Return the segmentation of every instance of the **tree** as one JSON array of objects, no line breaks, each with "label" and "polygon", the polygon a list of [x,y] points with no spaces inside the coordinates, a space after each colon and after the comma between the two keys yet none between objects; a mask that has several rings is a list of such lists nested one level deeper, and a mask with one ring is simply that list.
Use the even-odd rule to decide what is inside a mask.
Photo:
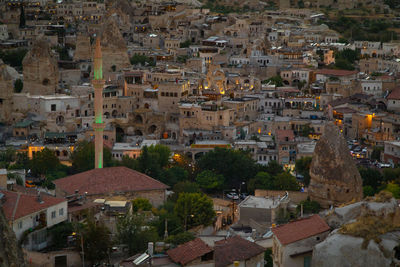
[{"label": "tree", "polygon": [[363,186],[363,196],[365,197],[370,196],[374,196],[376,192],[376,191],[372,186],[368,185],[367,186]]},{"label": "tree", "polygon": [[162,168],[166,167],[169,163],[170,158],[171,154],[171,151],[169,147],[164,145],[156,144],[158,145],[152,145],[149,147],[148,148],[148,152],[156,158],[158,165],[159,163],[160,168]]},{"label": "tree", "polygon": [[268,250],[267,248],[264,254],[264,267],[273,267],[273,261],[272,252],[272,248],[268,248]]},{"label": "tree", "polygon": [[[93,142],[81,141],[83,142],[78,143],[74,151],[71,156],[72,164],[72,168],[75,173],[83,172],[89,170],[94,169],[95,153],[95,148]],[[111,152],[107,147],[103,147],[103,166],[108,167],[113,166],[113,162]]]},{"label": "tree", "polygon": [[83,238],[83,243],[80,239],[78,244],[83,244],[85,254],[85,258],[93,264],[98,263],[102,260],[107,258],[109,252],[112,244],[110,236],[110,232],[108,228],[101,222],[95,220],[93,214],[89,214],[84,223],[80,231],[82,235],[77,238]]},{"label": "tree", "polygon": [[297,179],[290,174],[286,172],[285,172],[283,173],[278,174],[274,180],[274,189],[277,190],[281,190],[296,191],[300,190],[300,186],[296,180]]},{"label": "tree", "polygon": [[0,50],[0,57],[3,61],[6,64],[16,68],[21,69],[22,67],[22,61],[26,54],[28,50],[26,49],[24,49],[20,48],[22,49],[12,50],[11,51],[5,50]]},{"label": "tree", "polygon": [[296,172],[304,177],[304,183],[307,187],[308,186],[310,181],[310,177],[309,172],[312,160],[312,157],[303,157],[303,158],[296,160],[295,167]]},{"label": "tree", "polygon": [[314,128],[309,126],[311,125],[310,124],[306,124],[304,125],[303,126],[301,130],[300,135],[300,136],[304,137],[308,137],[310,134],[314,132]]},{"label": "tree", "polygon": [[14,92],[16,93],[20,93],[23,89],[23,83],[21,79],[17,79],[14,83]]},{"label": "tree", "polygon": [[392,182],[391,182],[386,185],[385,191],[387,191],[391,192],[394,198],[399,199],[400,197],[400,187],[399,185]]},{"label": "tree", "polygon": [[382,184],[383,180],[383,178],[381,174],[378,170],[369,168],[368,169],[364,168],[360,168],[359,171],[360,174],[363,181],[363,186],[370,186],[375,190]]},{"label": "tree", "polygon": [[187,48],[191,45],[191,41],[189,40],[187,40],[181,43],[180,44],[180,48]]},{"label": "tree", "polygon": [[59,169],[61,164],[59,160],[55,155],[54,152],[47,148],[45,148],[41,151],[36,153],[35,154],[29,164],[33,175],[38,176],[44,176]]},{"label": "tree", "polygon": [[214,150],[210,151],[200,158],[197,162],[197,166],[200,171],[209,170],[213,171],[214,173],[223,175],[225,182],[223,188],[229,188],[238,187],[243,182],[247,182],[249,179],[254,177],[258,171],[258,166],[248,153],[243,151],[230,149],[220,148],[215,148]]},{"label": "tree", "polygon": [[184,225],[188,228],[192,226],[196,226],[200,225],[207,226],[213,223],[214,218],[215,214],[213,207],[213,202],[209,197],[204,194],[198,193],[180,193],[174,208],[175,213],[181,220]]},{"label": "tree", "polygon": [[355,68],[353,64],[351,63],[346,59],[342,58],[339,58],[335,60],[335,67],[336,69],[349,70],[354,70]]},{"label": "tree", "polygon": [[25,14],[24,10],[23,3],[21,3],[20,8],[20,13],[19,28],[21,28],[25,27],[26,23]]},{"label": "tree", "polygon": [[134,65],[140,64],[144,66],[145,65],[155,66],[156,64],[153,58],[147,57],[149,56],[135,54],[130,58],[130,62],[133,66]]},{"label": "tree", "polygon": [[224,176],[219,174],[214,173],[214,172],[209,170],[205,170],[197,175],[196,180],[200,187],[207,190],[211,190],[212,191],[217,189],[221,189],[222,186],[224,182]]},{"label": "tree", "polygon": [[154,227],[146,225],[145,221],[145,217],[141,214],[136,214],[128,213],[125,217],[121,218],[117,221],[117,239],[120,243],[128,245],[129,254],[133,255],[133,254],[141,252],[145,250],[148,242],[153,242],[157,241],[158,237],[157,233]]},{"label": "tree", "polygon": [[167,220],[167,231],[169,235],[175,235],[184,231],[184,229],[180,219],[175,213],[174,210],[175,203],[170,200],[168,200],[161,206],[160,206],[158,210],[155,210],[154,215],[155,215],[157,219],[152,222],[152,226],[154,226],[157,230],[159,236],[164,236],[166,228],[165,230],[166,223],[165,223]]},{"label": "tree", "polygon": [[266,167],[262,167],[262,171],[264,171],[268,173],[272,176],[276,176],[278,174],[283,172],[283,167],[276,161],[270,161]]},{"label": "tree", "polygon": [[198,184],[188,181],[184,181],[182,182],[178,182],[178,183],[174,185],[173,190],[174,194],[170,197],[171,201],[176,201],[181,193],[200,193],[201,191]]},{"label": "tree", "polygon": [[164,172],[163,178],[159,180],[166,184],[170,186],[173,186],[179,182],[180,182],[184,181],[188,179],[188,171],[183,168],[179,166],[173,166],[173,167],[166,169]]},{"label": "tree", "polygon": [[371,159],[373,160],[380,161],[381,157],[381,152],[383,151],[383,147],[374,146],[373,150],[371,154]]},{"label": "tree", "polygon": [[393,181],[399,179],[400,175],[400,168],[393,168],[395,169],[389,168],[387,168],[383,170],[383,177],[384,181],[388,182]]},{"label": "tree", "polygon": [[183,244],[190,241],[195,239],[195,237],[193,233],[189,232],[183,232],[176,235],[172,235],[168,237],[165,241],[167,243],[173,244],[175,246],[179,246],[177,245]]},{"label": "tree", "polygon": [[256,188],[257,189],[274,189],[274,180],[272,176],[269,173],[265,172],[258,172],[256,176],[248,181],[248,191],[250,192],[254,192]]},{"label": "tree", "polygon": [[150,211],[152,208],[152,206],[148,199],[142,198],[137,198],[133,200],[132,201],[132,209],[134,212],[143,211]]},{"label": "tree", "polygon": [[74,232],[74,228],[72,223],[67,222],[63,222],[54,226],[49,229],[49,234],[52,238],[52,246],[57,249],[61,249],[66,247],[68,246],[67,242],[68,236],[69,236]]},{"label": "tree", "polygon": [[136,170],[138,169],[138,164],[137,160],[133,158],[128,156],[129,155],[124,155],[121,161],[117,162],[118,165],[126,167],[131,169]]},{"label": "tree", "polygon": [[315,201],[311,201],[308,197],[307,200],[301,201],[297,206],[296,211],[299,213],[301,210],[301,204],[303,207],[303,213],[306,214],[311,214],[309,213],[315,214],[319,212],[321,208],[319,203]]},{"label": "tree", "polygon": [[277,87],[279,87],[283,86],[283,80],[281,76],[279,75],[275,75],[277,76],[274,76],[268,79],[263,81],[263,83],[269,83],[269,82]]}]

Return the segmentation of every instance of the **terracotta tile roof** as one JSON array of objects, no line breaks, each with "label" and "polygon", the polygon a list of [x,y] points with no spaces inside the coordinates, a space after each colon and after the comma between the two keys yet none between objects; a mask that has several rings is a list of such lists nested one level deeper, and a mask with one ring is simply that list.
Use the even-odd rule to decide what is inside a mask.
[{"label": "terracotta tile roof", "polygon": [[288,139],[288,141],[293,141],[294,139],[294,134],[293,130],[276,130],[276,132],[277,140],[281,142],[285,142],[286,140],[286,136]]},{"label": "terracotta tile roof", "polygon": [[143,191],[167,189],[168,186],[144,174],[125,167],[108,167],[110,168],[94,169],[74,175],[59,179],[54,181],[55,186],[69,194],[73,194],[77,189],[81,193],[87,192],[88,195],[99,195],[114,192],[124,192]]},{"label": "terracotta tile roof", "polygon": [[214,248],[215,252],[215,267],[221,267],[230,265],[234,263],[234,261],[240,261],[247,260],[264,252],[266,250],[259,245],[253,242],[246,240],[239,236],[235,236],[225,240],[217,241]]},{"label": "terracotta tile roof", "polygon": [[345,70],[329,69],[320,69],[322,70],[318,70],[314,73],[319,74],[325,75],[340,76],[344,76],[353,75],[359,73],[356,71]]},{"label": "terracotta tile roof", "polygon": [[4,194],[6,199],[5,203],[3,203],[3,208],[5,215],[8,220],[14,220],[40,211],[63,202],[67,202],[67,200],[63,198],[58,198],[50,196],[51,195],[41,194],[41,198],[44,203],[40,203],[37,198],[37,195],[29,194],[25,194],[17,192],[7,191],[0,191],[0,192]]},{"label": "terracotta tile roof", "polygon": [[200,257],[208,253],[213,251],[213,249],[209,247],[206,243],[199,238],[197,238],[193,240],[178,246],[178,247],[174,248],[167,251],[168,256],[176,263],[183,265],[185,265],[199,257]]},{"label": "terracotta tile roof", "polygon": [[387,99],[399,100],[400,98],[400,88],[396,88],[388,95]]},{"label": "terracotta tile roof", "polygon": [[330,230],[330,228],[324,220],[318,215],[313,215],[313,216],[295,221],[284,225],[273,228],[272,227],[272,231],[281,244],[285,245],[322,233]]}]

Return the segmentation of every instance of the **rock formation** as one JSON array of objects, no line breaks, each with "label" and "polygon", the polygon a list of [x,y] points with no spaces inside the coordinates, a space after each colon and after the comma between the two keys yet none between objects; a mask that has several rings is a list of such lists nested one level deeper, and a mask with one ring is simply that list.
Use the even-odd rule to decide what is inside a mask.
[{"label": "rock formation", "polygon": [[395,199],[390,197],[382,196],[388,193],[382,192],[372,199],[354,203],[346,206],[327,211],[325,219],[332,228],[335,228],[324,241],[314,247],[312,259],[312,266],[324,267],[333,266],[355,267],[396,266],[400,266],[400,209]]},{"label": "rock formation", "polygon": [[6,122],[10,120],[10,116],[12,109],[12,101],[14,82],[16,80],[15,73],[16,71],[12,68],[3,63],[3,62],[0,58],[0,97],[1,101],[0,106],[0,122]]},{"label": "rock formation", "polygon": [[104,25],[104,29],[101,35],[101,41],[103,61],[103,75],[106,80],[108,73],[115,71],[119,71],[123,69],[131,66],[128,54],[127,53],[127,47],[122,35],[113,16],[111,16],[105,21]]},{"label": "rock formation", "polygon": [[344,138],[337,127],[332,123],[328,123],[325,128],[324,134],[316,145],[310,169],[310,177],[309,194],[311,199],[319,202],[322,206],[327,208],[331,205],[337,205],[343,203],[349,202],[353,200],[358,201],[362,199],[362,182],[361,177],[351,156],[348,149],[347,144]]},{"label": "rock formation", "polygon": [[52,55],[51,50],[47,41],[43,38],[39,38],[33,45],[31,49],[24,58],[22,63],[23,67],[24,87],[23,92],[29,93],[32,95],[48,95],[55,94],[59,79],[58,64],[56,58]]},{"label": "rock formation", "polygon": [[84,35],[78,34],[76,38],[76,49],[74,55],[74,59],[75,61],[86,60],[91,60],[92,58],[92,52],[91,48],[90,37],[86,35]]},{"label": "rock formation", "polygon": [[24,257],[21,249],[18,245],[15,235],[12,229],[10,228],[1,208],[1,202],[0,205],[0,267],[22,267],[26,266],[24,261]]}]

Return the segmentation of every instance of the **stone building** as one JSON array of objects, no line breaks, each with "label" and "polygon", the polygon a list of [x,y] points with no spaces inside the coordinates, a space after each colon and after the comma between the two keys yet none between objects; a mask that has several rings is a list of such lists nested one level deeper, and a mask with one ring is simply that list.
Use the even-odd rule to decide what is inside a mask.
[{"label": "stone building", "polygon": [[76,36],[76,49],[74,55],[74,60],[76,61],[85,60],[91,60],[92,56],[92,49],[90,41],[90,36],[80,34]]},{"label": "stone building", "polygon": [[51,50],[47,41],[43,38],[37,40],[33,45],[31,49],[24,58],[22,63],[23,67],[24,87],[23,92],[28,93],[32,95],[48,95],[55,94],[58,85],[59,79],[59,74],[57,60],[52,54]]},{"label": "stone building", "polygon": [[353,160],[349,152],[346,141],[336,125],[329,123],[325,126],[324,134],[316,145],[310,169],[310,177],[309,194],[311,199],[319,202],[324,207],[328,207],[332,205],[337,205],[355,200],[358,201],[362,199],[363,194],[361,177]]}]

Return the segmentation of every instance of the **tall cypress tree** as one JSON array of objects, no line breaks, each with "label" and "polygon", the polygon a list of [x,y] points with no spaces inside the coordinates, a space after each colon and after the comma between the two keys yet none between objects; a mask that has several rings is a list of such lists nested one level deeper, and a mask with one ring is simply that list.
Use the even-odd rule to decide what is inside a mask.
[{"label": "tall cypress tree", "polygon": [[26,23],[24,9],[23,5],[21,2],[20,11],[20,18],[19,27],[21,28],[25,27]]}]

